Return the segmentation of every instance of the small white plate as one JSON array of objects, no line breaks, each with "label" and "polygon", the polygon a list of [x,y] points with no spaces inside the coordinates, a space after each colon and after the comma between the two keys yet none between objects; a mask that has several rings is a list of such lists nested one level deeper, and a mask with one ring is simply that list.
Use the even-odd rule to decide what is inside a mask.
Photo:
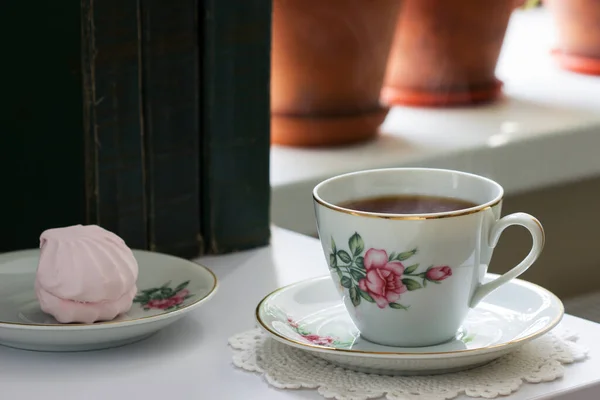
[{"label": "small white plate", "polygon": [[[563,304],[555,295],[543,288],[531,283],[516,279],[504,285],[486,297],[476,308],[471,310],[454,340],[436,346],[408,348],[390,347],[372,343],[360,338],[360,334],[347,313],[330,277],[326,276],[299,282],[277,290],[265,297],[257,306],[256,315],[259,324],[271,337],[283,343],[311,352],[316,356],[346,368],[369,373],[400,375],[426,375],[452,372],[482,365],[506,354],[549,331],[560,322],[564,312]],[[496,278],[496,274],[487,274],[486,281]]]},{"label": "small white plate", "polygon": [[217,286],[216,276],[208,269],[191,261],[163,254],[137,250],[132,250],[139,266],[139,274],[137,282],[138,294],[131,309],[114,320],[89,324],[60,324],[51,316],[42,312],[34,291],[34,284],[39,255],[39,250],[35,249],[0,254],[0,344],[21,349],[44,351],[77,351],[94,350],[125,345],[145,338],[177,320],[206,301],[215,293]]}]

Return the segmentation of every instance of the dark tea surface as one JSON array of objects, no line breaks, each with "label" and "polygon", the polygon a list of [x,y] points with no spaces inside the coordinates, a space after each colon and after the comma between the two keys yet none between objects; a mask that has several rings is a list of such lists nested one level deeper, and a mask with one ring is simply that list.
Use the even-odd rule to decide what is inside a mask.
[{"label": "dark tea surface", "polygon": [[339,206],[357,211],[396,214],[421,214],[445,212],[455,211],[470,208],[477,205],[471,202],[459,199],[443,197],[416,195],[394,195],[390,196],[382,196],[355,200],[343,203]]}]

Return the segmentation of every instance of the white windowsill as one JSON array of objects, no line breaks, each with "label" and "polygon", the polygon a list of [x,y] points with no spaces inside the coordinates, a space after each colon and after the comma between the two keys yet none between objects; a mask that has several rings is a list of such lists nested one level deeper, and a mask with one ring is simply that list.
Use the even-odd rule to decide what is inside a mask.
[{"label": "white windowsill", "polygon": [[498,77],[504,81],[505,98],[495,104],[470,108],[432,109],[397,107],[392,109],[381,129],[382,135],[371,143],[334,149],[302,149],[273,146],[271,152],[272,220],[277,225],[307,234],[313,233],[315,229],[310,190],[321,180],[337,174],[364,169],[387,167],[418,166],[459,169],[487,176],[500,182],[509,194],[570,182],[600,174],[600,157],[596,154],[600,148],[600,78],[581,75],[559,70],[549,53],[554,41],[554,31],[551,19],[546,11],[517,11],[512,17],[497,71]]}]

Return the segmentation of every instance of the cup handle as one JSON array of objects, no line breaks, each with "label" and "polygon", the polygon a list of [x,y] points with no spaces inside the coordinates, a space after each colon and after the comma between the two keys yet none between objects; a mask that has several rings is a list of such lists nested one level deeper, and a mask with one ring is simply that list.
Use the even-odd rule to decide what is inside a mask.
[{"label": "cup handle", "polygon": [[539,256],[544,246],[545,240],[545,234],[541,223],[534,217],[526,213],[515,213],[504,217],[499,220],[492,226],[489,236],[489,246],[493,248],[497,245],[499,239],[503,231],[508,227],[514,225],[519,225],[525,227],[531,234],[533,241],[532,247],[528,255],[516,266],[498,278],[490,282],[480,285],[475,291],[471,299],[470,306],[472,308],[476,306],[483,298],[500,286],[519,276],[529,268],[536,260]]}]

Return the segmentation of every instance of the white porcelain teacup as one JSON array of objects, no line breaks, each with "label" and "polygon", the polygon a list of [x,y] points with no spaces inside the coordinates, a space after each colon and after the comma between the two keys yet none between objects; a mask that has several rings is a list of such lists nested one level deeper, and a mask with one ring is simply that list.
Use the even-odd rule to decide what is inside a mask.
[{"label": "white porcelain teacup", "polygon": [[[538,220],[529,214],[517,213],[500,218],[503,190],[499,184],[487,178],[457,171],[420,168],[395,168],[350,173],[326,180],[315,187],[313,194],[319,234],[332,278],[335,282],[351,317],[365,339],[384,345],[409,347],[434,345],[453,338],[471,307],[475,307],[481,299],[501,285],[518,276],[530,267],[541,253],[544,243],[544,231]],[[451,211],[420,214],[399,214],[360,211],[343,206],[361,199],[404,195],[432,196],[464,200],[471,203],[471,207]],[[493,250],[503,230],[512,225],[521,225],[529,230],[533,239],[532,249],[521,263],[494,281],[482,284]]]}]

